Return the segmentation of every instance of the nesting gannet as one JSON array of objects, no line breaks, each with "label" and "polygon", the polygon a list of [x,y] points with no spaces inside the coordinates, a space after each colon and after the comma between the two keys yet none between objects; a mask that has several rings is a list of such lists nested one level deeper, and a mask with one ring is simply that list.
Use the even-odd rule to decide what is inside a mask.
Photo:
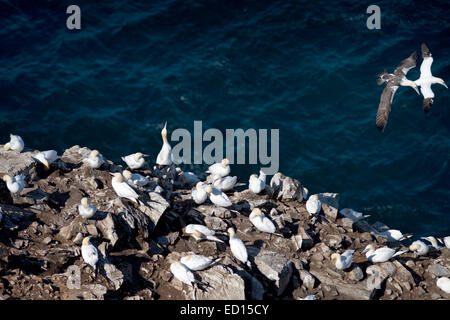
[{"label": "nesting gannet", "polygon": [[17,194],[21,192],[24,188],[25,184],[25,180],[24,182],[25,177],[21,175],[17,175],[13,177],[12,177],[8,175],[3,175],[3,180],[6,184],[9,191],[13,194]]},{"label": "nesting gannet", "polygon": [[263,190],[264,190],[266,183],[266,176],[265,174],[261,169],[258,177],[256,174],[252,174],[249,179],[249,187],[250,191],[256,194],[258,194]]},{"label": "nesting gannet", "polygon": [[429,237],[422,237],[422,239],[429,241],[435,249],[439,250],[442,249],[442,246],[438,244],[438,242],[436,238],[432,236],[427,236]]},{"label": "nesting gannet", "polygon": [[304,199],[306,201],[308,199],[309,191],[306,187],[302,187],[303,200]]},{"label": "nesting gannet", "polygon": [[96,265],[98,261],[99,257],[98,255],[98,251],[96,247],[90,243],[91,236],[87,237],[85,237],[82,242],[81,251],[82,257],[84,261],[94,269],[94,273],[96,270]]},{"label": "nesting gannet", "polygon": [[81,203],[82,204],[78,205],[78,211],[81,217],[85,218],[83,219],[88,219],[92,218],[95,214],[97,210],[96,207],[88,203],[88,199],[85,197],[81,199]]},{"label": "nesting gannet", "polygon": [[393,73],[390,74],[386,71],[378,75],[377,83],[380,85],[386,82],[386,85],[381,96],[376,118],[376,125],[379,130],[384,131],[388,121],[388,117],[391,110],[391,106],[393,99],[395,93],[400,86],[410,86],[420,95],[416,83],[405,78],[408,71],[416,66],[417,60],[417,53],[413,52],[410,56],[402,61],[398,66]]},{"label": "nesting gannet", "polygon": [[236,184],[237,180],[237,176],[230,177],[232,176],[219,177],[215,176],[215,178],[213,184],[214,187],[221,191],[228,191],[232,189]]},{"label": "nesting gannet", "polygon": [[58,159],[62,158],[56,154],[58,153],[54,150],[47,150],[49,151],[44,151],[40,152],[34,156],[32,157],[37,160],[45,166],[46,170],[49,170],[52,163]]},{"label": "nesting gannet", "polygon": [[209,194],[209,198],[212,203],[220,207],[228,207],[232,205],[232,204],[227,195],[221,191],[209,185],[208,185],[204,187],[204,190]]},{"label": "nesting gannet", "polygon": [[178,261],[174,262],[170,265],[170,269],[173,275],[179,280],[184,283],[188,285],[193,286],[195,282],[195,278],[193,273],[182,263]]},{"label": "nesting gannet", "polygon": [[23,140],[20,136],[16,135],[10,134],[10,142],[6,143],[4,146],[4,150],[9,151],[7,150],[11,150],[16,151],[20,153],[24,148],[24,144]]},{"label": "nesting gannet", "polygon": [[206,172],[206,173],[210,173],[211,175],[219,177],[223,177],[227,176],[230,172],[229,160],[225,158],[219,163],[216,163],[210,166]]},{"label": "nesting gannet", "polygon": [[274,224],[270,219],[265,216],[259,208],[254,208],[251,213],[249,217],[249,218],[251,222],[256,228],[257,229],[262,232],[273,233],[277,230]]},{"label": "nesting gannet", "polygon": [[172,149],[167,139],[167,130],[166,128],[167,122],[166,122],[163,129],[162,128],[161,134],[163,142],[162,148],[157,156],[156,163],[159,165],[171,165],[173,161],[172,150]]},{"label": "nesting gannet", "polygon": [[132,201],[137,203],[138,195],[132,188],[131,186],[124,181],[123,182],[123,177],[121,173],[115,173],[113,178],[112,179],[112,186],[117,195],[120,197],[126,198]]},{"label": "nesting gannet", "polygon": [[393,229],[389,229],[389,230],[378,232],[379,235],[386,236],[388,239],[388,241],[401,241],[409,238],[412,237],[412,234],[404,234],[399,230]]},{"label": "nesting gannet", "polygon": [[450,294],[450,279],[447,277],[442,277],[438,279],[436,283],[439,288],[445,292],[449,294]]},{"label": "nesting gannet", "polygon": [[90,167],[94,169],[98,169],[104,162],[103,156],[100,154],[98,150],[92,150],[88,158],[84,159],[83,158],[83,162],[86,162],[89,166]]},{"label": "nesting gannet", "polygon": [[223,243],[224,242],[213,235],[215,235],[215,231],[211,230],[207,227],[203,225],[195,224],[189,224],[184,228],[184,232],[191,235],[196,241],[207,239],[205,240],[215,241]]},{"label": "nesting gannet", "polygon": [[221,258],[214,260],[210,258],[200,255],[193,254],[182,257],[179,261],[186,266],[188,268],[193,271],[200,271],[205,269],[212,265],[214,263],[218,262]]},{"label": "nesting gannet", "polygon": [[331,260],[334,261],[335,259],[335,265],[336,269],[340,270],[344,270],[350,267],[351,266],[354,252],[354,250],[346,250],[342,255],[338,253],[335,253],[331,255]]},{"label": "nesting gannet", "polygon": [[181,175],[186,185],[187,184],[195,184],[199,182],[200,180],[197,175],[196,175],[192,172],[181,172]]},{"label": "nesting gannet", "polygon": [[427,245],[423,242],[419,240],[415,240],[409,247],[409,250],[414,252],[418,255],[426,255],[429,251],[429,246]]},{"label": "nesting gannet", "polygon": [[129,168],[134,170],[136,169],[140,169],[145,163],[145,161],[143,157],[148,155],[141,154],[143,153],[140,152],[136,152],[138,153],[131,154],[127,156],[121,158],[128,166]]},{"label": "nesting gannet", "polygon": [[195,189],[193,190],[192,191],[191,196],[195,203],[197,204],[201,204],[205,202],[208,196],[207,192],[204,189],[204,183],[202,182],[198,182]]},{"label": "nesting gannet", "polygon": [[151,182],[148,178],[136,173],[132,173],[128,170],[123,170],[122,174],[128,184],[134,188],[137,188],[142,187],[150,183]]},{"label": "nesting gannet", "polygon": [[228,228],[229,238],[229,243],[232,254],[240,261],[245,264],[249,267],[251,267],[251,265],[249,261],[248,260],[248,255],[246,247],[242,240],[236,236],[235,231],[233,228]]},{"label": "nesting gannet", "polygon": [[408,251],[404,250],[406,251],[399,251],[397,252],[393,249],[387,247],[383,247],[375,250],[375,247],[371,244],[370,244],[366,246],[366,248],[361,252],[365,254],[367,259],[373,263],[378,263],[385,262],[394,257],[402,254]]},{"label": "nesting gannet", "polygon": [[370,215],[365,215],[362,213],[349,208],[346,208],[339,211],[343,216],[350,219],[355,222],[360,220],[363,219],[370,217]]},{"label": "nesting gannet", "polygon": [[306,202],[306,208],[309,214],[318,214],[321,210],[321,202],[317,194],[313,194],[315,195],[311,195]]},{"label": "nesting gannet", "polygon": [[420,86],[420,90],[424,98],[423,103],[423,110],[427,113],[430,109],[433,102],[434,94],[431,88],[431,84],[440,84],[448,88],[443,79],[439,78],[433,76],[431,72],[431,67],[433,60],[431,53],[426,45],[423,42],[421,48],[423,61],[420,67],[420,78],[414,81],[417,86]]}]

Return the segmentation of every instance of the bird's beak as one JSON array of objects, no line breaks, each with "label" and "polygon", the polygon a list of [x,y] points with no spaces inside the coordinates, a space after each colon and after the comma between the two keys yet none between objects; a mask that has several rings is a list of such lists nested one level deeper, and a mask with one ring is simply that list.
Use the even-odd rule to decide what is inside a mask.
[{"label": "bird's beak", "polygon": [[46,170],[49,170],[50,168],[50,166],[47,160],[44,159],[42,162],[45,167]]},{"label": "bird's beak", "polygon": [[448,89],[448,87],[444,81],[443,80],[442,85]]},{"label": "bird's beak", "polygon": [[366,248],[361,252],[363,253],[365,253],[370,249]]},{"label": "bird's beak", "polygon": [[5,151],[8,151],[10,148],[10,143],[7,143],[3,146]]}]

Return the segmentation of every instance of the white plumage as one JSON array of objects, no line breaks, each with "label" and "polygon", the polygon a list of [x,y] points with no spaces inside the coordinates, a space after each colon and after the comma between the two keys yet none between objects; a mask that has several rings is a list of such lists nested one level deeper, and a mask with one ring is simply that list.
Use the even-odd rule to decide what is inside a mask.
[{"label": "white plumage", "polygon": [[319,196],[315,194],[315,195],[310,196],[306,203],[306,208],[309,214],[318,214],[321,210],[321,202],[318,197]]},{"label": "white plumage", "polygon": [[48,151],[44,151],[40,152],[33,157],[33,158],[37,160],[44,165],[47,170],[49,169],[51,164],[58,159],[62,158],[56,154],[58,153],[54,150],[46,150]]},{"label": "white plumage", "polygon": [[6,143],[4,146],[4,148],[6,151],[11,150],[19,152],[19,153],[23,151],[24,147],[24,143],[21,137],[17,135],[10,134],[10,142]]},{"label": "white plumage", "polygon": [[438,244],[438,242],[436,238],[432,236],[427,236],[429,237],[422,237],[422,239],[429,241],[435,249],[440,250],[442,249],[442,246]]},{"label": "white plumage", "polygon": [[447,236],[443,238],[443,241],[446,247],[449,248],[450,248],[450,236]]},{"label": "white plumage", "polygon": [[180,259],[180,262],[186,266],[189,269],[193,271],[198,271],[206,269],[214,263],[220,260],[220,258],[214,260],[208,257],[202,256],[203,255],[190,254],[192,255],[185,256]]},{"label": "white plumage", "polygon": [[173,161],[172,150],[172,149],[167,139],[167,132],[166,125],[167,127],[167,122],[166,122],[161,132],[163,143],[162,147],[157,157],[156,162],[159,165],[171,165]]},{"label": "white plumage", "polygon": [[429,246],[427,245],[423,242],[419,240],[415,240],[410,246],[409,249],[414,252],[416,252],[417,255],[426,255],[429,251]]},{"label": "white plumage", "polygon": [[211,175],[219,177],[223,177],[227,176],[230,172],[229,160],[225,158],[220,163],[216,163],[210,166],[206,172],[211,174]]},{"label": "white plumage", "polygon": [[335,260],[335,265],[336,269],[340,270],[344,270],[350,267],[351,266],[354,252],[354,250],[347,250],[341,255],[337,253],[332,254],[331,257],[332,260]]},{"label": "white plumage", "polygon": [[96,150],[92,150],[88,158],[84,159],[83,162],[86,162],[89,166],[90,167],[94,169],[98,169],[104,162],[103,156]]},{"label": "white plumage", "polygon": [[237,176],[232,176],[234,177],[228,176],[227,176],[220,178],[221,177],[216,177],[213,183],[213,186],[219,190],[222,191],[228,191],[232,189],[236,184],[237,180]]},{"label": "white plumage", "polygon": [[220,207],[228,207],[232,205],[232,204],[227,195],[221,191],[208,185],[203,189],[208,193],[210,201],[214,204]]},{"label": "white plumage", "polygon": [[195,283],[195,278],[193,273],[183,264],[182,263],[177,261],[178,262],[174,262],[170,265],[170,269],[173,275],[179,280],[184,283],[188,285],[193,285],[194,281]]},{"label": "white plumage", "polygon": [[233,255],[241,262],[249,266],[250,268],[250,263],[248,260],[248,255],[246,247],[242,240],[237,237],[233,228],[229,228],[228,231],[230,237],[229,241],[230,249]]},{"label": "white plumage", "polygon": [[266,183],[266,177],[265,173],[261,170],[260,169],[260,173],[258,177],[256,174],[251,175],[249,179],[249,187],[250,191],[256,194],[258,194],[263,190],[264,190]]},{"label": "white plumage", "polygon": [[122,198],[125,198],[137,203],[138,195],[132,188],[130,185],[123,181],[123,175],[119,173],[115,173],[114,177],[112,179],[112,186],[117,195]]},{"label": "white plumage", "polygon": [[387,237],[389,241],[400,241],[412,237],[412,235],[410,234],[404,234],[399,230],[394,229],[391,229],[377,233],[379,234]]},{"label": "white plumage", "polygon": [[10,175],[4,175],[3,179],[6,183],[8,190],[13,194],[17,194],[21,192],[24,188],[25,184],[25,180],[24,182],[25,177],[21,175],[17,175],[13,177],[9,176]]},{"label": "white plumage", "polygon": [[87,237],[83,239],[83,240],[81,248],[81,252],[83,260],[95,270],[96,269],[96,265],[98,261],[99,257],[98,255],[98,251],[96,247],[90,243],[90,237]]},{"label": "white plumage", "polygon": [[366,254],[367,259],[373,263],[378,263],[385,262],[392,258],[393,257],[400,255],[406,252],[407,251],[402,251],[396,252],[396,251],[392,249],[387,247],[383,247],[376,250],[372,244],[368,244],[370,245],[367,245],[364,251],[362,252]]},{"label": "white plumage", "polygon": [[442,277],[438,279],[436,283],[439,288],[445,292],[449,294],[450,294],[450,279],[447,277]]},{"label": "white plumage", "polygon": [[122,174],[125,180],[131,187],[136,188],[142,187],[150,183],[151,182],[148,178],[143,176],[143,175],[136,173],[132,173],[128,170],[124,170]]},{"label": "white plumage", "polygon": [[203,186],[203,182],[198,182],[195,189],[193,190],[192,191],[191,196],[195,203],[197,204],[201,204],[205,202],[208,196],[207,192],[205,191]]},{"label": "white plumage", "polygon": [[339,211],[343,216],[348,218],[355,222],[360,220],[366,218],[370,217],[370,215],[365,215],[362,213],[349,208],[346,208]]},{"label": "white plumage", "polygon": [[250,220],[253,225],[260,231],[269,233],[273,233],[277,230],[274,224],[270,219],[263,215],[262,211],[258,208],[254,208],[256,209],[253,209],[249,217]]},{"label": "white plumage", "polygon": [[203,225],[197,224],[189,224],[189,225],[185,227],[184,232],[191,235],[197,241],[206,239],[207,240],[215,241],[223,243],[224,242],[213,235],[215,235],[215,231],[211,230],[207,227]]},{"label": "white plumage", "polygon": [[145,161],[143,157],[144,156],[142,153],[138,152],[138,153],[131,154],[127,156],[121,158],[127,165],[131,170],[140,169],[145,163]]},{"label": "white plumage", "polygon": [[83,198],[81,199],[81,203],[82,204],[78,205],[78,211],[81,217],[85,218],[83,219],[88,219],[92,218],[95,214],[97,210],[96,207],[88,203],[88,202],[87,198]]}]

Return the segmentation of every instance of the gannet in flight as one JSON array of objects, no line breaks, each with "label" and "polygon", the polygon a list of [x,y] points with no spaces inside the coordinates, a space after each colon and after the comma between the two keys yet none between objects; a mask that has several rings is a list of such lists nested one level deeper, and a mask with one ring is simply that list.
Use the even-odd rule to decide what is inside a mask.
[{"label": "gannet in flight", "polygon": [[389,230],[378,232],[379,235],[385,236],[387,237],[389,241],[401,241],[409,238],[412,237],[412,234],[401,234],[403,233],[399,230],[393,229],[389,229]]},{"label": "gannet in flight", "polygon": [[346,208],[339,211],[343,216],[348,218],[355,222],[360,220],[363,219],[370,217],[370,215],[365,215],[362,213],[349,208]]},{"label": "gannet in flight", "polygon": [[206,239],[207,240],[219,242],[223,243],[224,242],[215,236],[215,231],[211,230],[207,227],[203,225],[195,224],[189,224],[184,228],[184,232],[191,235],[197,241]]},{"label": "gannet in flight", "polygon": [[141,153],[141,152],[137,152],[137,153],[126,156],[121,158],[128,166],[131,170],[140,169],[145,163],[145,161],[143,157],[148,155],[145,155]]},{"label": "gannet in flight", "polygon": [[163,142],[163,145],[157,157],[156,162],[159,165],[171,165],[173,161],[172,150],[172,149],[167,139],[167,130],[166,128],[167,122],[166,122],[163,129],[162,128],[161,134]]},{"label": "gannet in flight", "polygon": [[266,183],[266,176],[265,174],[261,169],[258,177],[256,174],[252,174],[249,179],[249,187],[250,191],[256,194],[258,194],[263,190],[264,190]]},{"label": "gannet in flight", "polygon": [[138,202],[138,194],[133,190],[131,186],[124,181],[123,182],[123,177],[121,173],[115,173],[113,178],[112,179],[112,186],[117,195],[120,197],[126,198],[136,203]]},{"label": "gannet in flight", "polygon": [[224,158],[220,163],[216,163],[210,166],[206,172],[206,173],[210,173],[211,175],[219,177],[223,177],[227,176],[230,172],[229,160],[226,158]]},{"label": "gannet in flight", "polygon": [[20,153],[24,148],[24,144],[23,140],[20,136],[16,135],[10,134],[10,142],[7,143],[3,146],[5,151],[11,150],[16,151]]},{"label": "gannet in flight", "polygon": [[85,197],[81,199],[81,203],[82,204],[78,205],[78,209],[80,216],[84,218],[84,219],[88,219],[92,218],[95,214],[97,210],[96,207],[90,204],[88,204],[88,199]]},{"label": "gannet in flight", "polygon": [[321,202],[317,194],[314,194],[309,197],[306,203],[306,208],[309,214],[313,215],[318,214],[321,210]]},{"label": "gannet in flight", "polygon": [[229,199],[227,195],[221,191],[208,185],[203,189],[209,194],[209,198],[212,203],[220,207],[228,207],[232,205],[232,203]]},{"label": "gannet in flight", "polygon": [[81,251],[82,257],[85,262],[93,268],[94,272],[96,272],[96,265],[99,259],[98,252],[97,248],[93,245],[90,242],[91,236],[87,237],[85,237],[82,242]]},{"label": "gannet in flight", "polygon": [[24,188],[25,184],[25,180],[24,182],[25,177],[21,175],[17,175],[13,177],[12,177],[8,175],[3,175],[3,180],[6,184],[9,191],[13,194],[17,194],[21,192]]},{"label": "gannet in flight", "polygon": [[439,288],[445,292],[449,294],[450,294],[450,279],[447,277],[442,277],[438,279],[436,283]]},{"label": "gannet in flight", "polygon": [[393,249],[387,247],[383,247],[376,250],[375,251],[375,247],[371,244],[370,244],[366,246],[366,248],[361,253],[365,253],[366,257],[370,262],[374,263],[378,263],[385,262],[394,257],[402,254],[408,251],[405,251],[407,250],[397,252]]},{"label": "gannet in flight", "polygon": [[215,176],[214,179],[213,186],[219,190],[222,191],[228,191],[232,189],[236,184],[237,180],[237,176],[230,177],[232,176],[219,177]]},{"label": "gannet in flight", "polygon": [[248,260],[248,255],[246,247],[242,240],[237,237],[233,228],[229,228],[228,230],[229,236],[229,243],[232,254],[241,262],[245,264],[249,267],[251,267],[251,265],[249,261]]},{"label": "gannet in flight", "polygon": [[431,67],[433,60],[431,53],[426,45],[422,42],[421,48],[423,60],[420,69],[420,78],[413,82],[418,86],[420,86],[420,90],[424,98],[423,103],[423,109],[426,114],[429,111],[433,102],[434,94],[431,88],[431,84],[440,84],[448,88],[443,79],[439,78],[433,76],[431,72]]},{"label": "gannet in flight", "polygon": [[142,187],[150,183],[150,180],[142,175],[137,173],[132,173],[128,170],[123,170],[122,174],[125,179],[125,180],[131,187],[136,188]]},{"label": "gannet in flight", "polygon": [[204,183],[200,181],[200,182],[197,183],[195,188],[196,189],[192,190],[191,196],[195,203],[197,204],[201,204],[205,202],[208,196],[207,192],[204,189]]},{"label": "gannet in flight", "polygon": [[254,208],[251,213],[249,217],[249,218],[251,222],[256,228],[257,229],[262,232],[273,233],[277,230],[274,224],[270,219],[265,216],[259,208]]},{"label": "gannet in flight", "polygon": [[98,150],[92,150],[88,158],[84,159],[83,158],[83,162],[87,163],[89,166],[90,167],[94,169],[98,169],[104,162],[103,156],[100,154]]},{"label": "gannet in flight", "polygon": [[377,83],[380,85],[386,82],[386,86],[383,91],[381,96],[376,118],[376,124],[379,130],[384,131],[388,121],[388,117],[391,110],[391,106],[395,93],[400,86],[411,86],[420,96],[416,83],[407,79],[406,75],[410,69],[416,67],[417,57],[417,53],[413,52],[410,56],[402,61],[392,74],[390,74],[386,71],[378,75]]},{"label": "gannet in flight", "polygon": [[409,250],[414,252],[418,255],[426,255],[429,251],[429,246],[427,245],[423,242],[419,240],[415,240],[409,247]]},{"label": "gannet in flight", "polygon": [[221,258],[214,260],[208,257],[207,257],[200,255],[193,254],[182,257],[179,261],[186,266],[188,268],[193,271],[199,271],[203,270],[207,268],[213,264],[219,261]]},{"label": "gannet in flight", "polygon": [[32,157],[37,160],[44,165],[46,170],[49,170],[52,163],[58,159],[62,158],[56,154],[58,153],[54,150],[47,150],[49,151],[44,151],[40,152],[34,156]]},{"label": "gannet in flight", "polygon": [[335,265],[336,269],[340,270],[344,270],[350,267],[351,266],[354,252],[354,250],[346,250],[341,256],[339,253],[335,253],[331,255],[331,260],[334,261],[335,259]]}]

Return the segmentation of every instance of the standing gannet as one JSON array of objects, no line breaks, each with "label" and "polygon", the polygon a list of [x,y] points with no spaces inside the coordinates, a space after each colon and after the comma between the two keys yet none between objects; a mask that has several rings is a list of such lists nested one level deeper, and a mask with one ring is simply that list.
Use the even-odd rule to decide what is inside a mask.
[{"label": "standing gannet", "polygon": [[224,158],[220,163],[216,163],[210,166],[206,172],[207,173],[209,173],[214,176],[219,177],[223,177],[227,176],[230,172],[229,160],[226,158]]},{"label": "standing gannet", "polygon": [[265,216],[259,208],[254,208],[249,216],[249,218],[251,222],[256,228],[257,229],[262,232],[273,233],[277,230],[274,224],[270,219]]},{"label": "standing gannet", "polygon": [[386,86],[383,91],[381,96],[376,118],[376,123],[377,127],[380,131],[384,131],[388,121],[388,117],[391,110],[391,106],[393,99],[395,93],[400,86],[410,86],[420,95],[415,82],[411,81],[406,78],[406,75],[410,69],[416,67],[417,61],[417,53],[413,52],[410,56],[402,61],[395,70],[395,72],[390,74],[385,71],[378,75],[377,83],[380,85],[386,82]]},{"label": "standing gannet", "polygon": [[140,169],[145,163],[145,161],[143,157],[148,155],[141,154],[143,153],[140,152],[136,152],[138,153],[131,154],[127,156],[121,158],[128,166],[131,170]]},{"label": "standing gannet", "polygon": [[34,156],[32,157],[37,160],[44,165],[46,170],[49,170],[52,163],[58,159],[62,158],[56,154],[58,153],[54,150],[47,150],[49,151],[44,151],[40,152]]},{"label": "standing gannet", "polygon": [[309,214],[313,215],[314,214],[318,214],[321,210],[321,202],[317,194],[313,194],[315,195],[311,195],[306,202],[306,208]]},{"label": "standing gannet", "polygon": [[24,144],[23,140],[20,136],[16,135],[10,134],[10,142],[6,143],[4,146],[4,150],[9,151],[7,150],[11,150],[16,151],[20,153],[24,148]]},{"label": "standing gannet", "polygon": [[432,236],[427,236],[429,237],[422,237],[422,239],[429,241],[435,249],[440,250],[442,249],[442,246],[438,244],[438,242],[436,238]]},{"label": "standing gannet", "polygon": [[25,184],[25,180],[24,182],[25,177],[21,175],[17,175],[13,177],[12,177],[8,175],[3,175],[3,180],[6,184],[9,191],[13,194],[17,194],[21,192],[24,188]]},{"label": "standing gannet", "polygon": [[234,177],[228,176],[222,177],[222,178],[215,176],[213,184],[214,187],[223,192],[231,190],[236,184],[237,180],[237,176],[232,176]]},{"label": "standing gannet", "polygon": [[256,194],[258,194],[263,190],[265,189],[266,181],[266,176],[265,174],[261,169],[258,177],[256,174],[252,174],[249,179],[249,187],[250,191]]},{"label": "standing gannet", "polygon": [[403,233],[399,230],[393,229],[389,229],[389,230],[378,232],[376,233],[383,236],[386,236],[388,239],[388,241],[401,241],[409,238],[412,237],[412,234],[401,234]]},{"label": "standing gannet", "polygon": [[442,277],[438,279],[436,283],[439,288],[445,292],[449,294],[450,294],[450,279],[447,277]]},{"label": "standing gannet", "polygon": [[196,188],[193,190],[192,191],[191,196],[195,203],[197,204],[201,204],[205,202],[208,196],[207,192],[204,189],[204,183],[200,181],[196,184]]},{"label": "standing gannet", "polygon": [[214,260],[210,258],[200,255],[193,254],[182,257],[179,261],[186,266],[189,269],[193,271],[200,271],[205,269],[212,265],[214,263],[218,262],[221,258]]},{"label": "standing gannet", "polygon": [[92,150],[88,158],[84,159],[83,158],[83,162],[88,163],[89,167],[93,168],[94,169],[98,169],[104,162],[103,156],[100,154],[98,150]]},{"label": "standing gannet", "polygon": [[334,261],[335,259],[335,265],[336,269],[340,270],[344,270],[350,267],[351,266],[354,252],[354,250],[346,250],[341,256],[339,253],[335,253],[331,255],[331,260]]},{"label": "standing gannet", "polygon": [[85,218],[83,219],[88,219],[92,218],[95,214],[97,210],[96,207],[90,204],[88,204],[88,200],[85,196],[81,199],[81,203],[82,204],[78,205],[78,211],[81,217]]},{"label": "standing gannet", "polygon": [[173,161],[172,150],[172,149],[167,139],[167,130],[166,128],[167,122],[166,122],[161,132],[163,143],[162,147],[157,157],[156,162],[159,165],[171,165]]},{"label": "standing gannet", "polygon": [[409,247],[409,250],[414,252],[418,255],[426,255],[429,251],[429,246],[427,245],[423,242],[419,240],[415,240]]},{"label": "standing gannet", "polygon": [[203,189],[209,194],[209,198],[212,203],[220,207],[228,207],[232,205],[232,204],[227,195],[221,191],[209,185],[208,185]]},{"label": "standing gannet", "polygon": [[194,239],[198,241],[206,239],[206,240],[215,241],[223,243],[224,242],[213,235],[215,235],[215,231],[211,230],[207,227],[203,225],[195,224],[189,224],[184,228],[184,232],[191,235]]},{"label": "standing gannet", "polygon": [[306,187],[302,187],[302,192],[303,198],[305,201],[308,200],[309,191]]},{"label": "standing gannet", "polygon": [[131,186],[124,181],[123,182],[123,177],[121,173],[115,173],[113,178],[112,179],[112,186],[117,195],[120,197],[126,198],[132,201],[137,203],[138,195],[132,188]]},{"label": "standing gannet", "polygon": [[93,268],[94,272],[96,272],[96,265],[99,259],[98,252],[97,248],[93,245],[90,242],[91,236],[87,237],[85,237],[82,242],[81,251],[82,257],[85,262]]},{"label": "standing gannet", "polygon": [[349,208],[346,208],[339,211],[343,216],[350,219],[355,222],[360,220],[363,219],[370,217],[370,215],[365,215],[362,213]]},{"label": "standing gannet", "polygon": [[434,94],[431,88],[431,84],[440,84],[448,88],[443,79],[439,78],[433,76],[431,72],[431,67],[433,60],[431,53],[426,45],[422,42],[421,48],[423,60],[420,69],[420,78],[413,82],[418,86],[420,86],[420,90],[424,98],[423,103],[423,109],[426,114],[429,111],[433,102]]},{"label": "standing gannet", "polygon": [[366,257],[370,262],[374,263],[378,263],[385,262],[394,257],[402,254],[408,251],[405,251],[407,250],[397,252],[393,249],[387,247],[383,247],[376,250],[375,251],[375,247],[371,244],[370,244],[366,246],[366,248],[361,253],[365,253]]},{"label": "standing gannet", "polygon": [[228,228],[229,238],[229,243],[232,254],[240,261],[245,264],[249,267],[251,267],[251,265],[249,261],[248,260],[248,255],[246,247],[242,240],[236,236],[235,231],[233,228]]},{"label": "standing gannet", "polygon": [[150,183],[150,181],[148,178],[136,173],[132,173],[128,170],[124,170],[122,173],[123,176],[128,184],[134,188],[137,188],[142,187]]}]

